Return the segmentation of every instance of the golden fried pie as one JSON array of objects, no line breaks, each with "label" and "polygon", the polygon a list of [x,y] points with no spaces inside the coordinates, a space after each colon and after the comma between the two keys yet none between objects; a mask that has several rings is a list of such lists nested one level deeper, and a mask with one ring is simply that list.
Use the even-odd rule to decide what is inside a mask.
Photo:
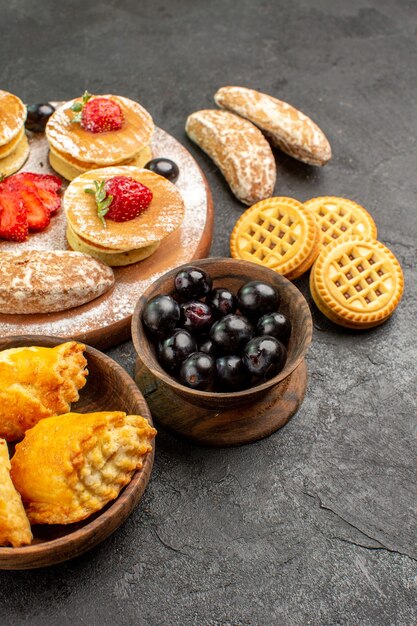
[{"label": "golden fried pie", "polygon": [[20,440],[24,435],[25,431],[33,426],[42,418],[68,412],[71,404],[79,399],[78,390],[85,385],[88,372],[86,368],[87,362],[83,354],[85,345],[71,341],[51,348],[34,346],[8,349],[0,352],[0,436],[9,441]]},{"label": "golden fried pie", "polygon": [[67,524],[83,520],[117,497],[121,489],[130,482],[134,472],[142,467],[146,456],[152,449],[151,443],[156,433],[145,418],[118,411],[83,414],[73,413],[43,419],[26,433],[24,440],[16,446],[16,451],[12,459],[12,479],[24,502],[29,520],[33,523]]},{"label": "golden fried pie", "polygon": [[5,439],[0,439],[0,546],[10,545],[17,547],[30,544],[32,539],[32,534],[30,524],[26,514],[19,494],[16,490],[10,477],[10,463],[7,445]]}]

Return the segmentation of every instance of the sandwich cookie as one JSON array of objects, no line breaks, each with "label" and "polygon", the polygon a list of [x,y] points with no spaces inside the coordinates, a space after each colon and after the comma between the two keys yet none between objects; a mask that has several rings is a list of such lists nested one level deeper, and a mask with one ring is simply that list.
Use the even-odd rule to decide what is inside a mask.
[{"label": "sandwich cookie", "polygon": [[304,206],[308,208],[313,214],[317,222],[322,234],[322,246],[326,246],[341,237],[348,236],[377,239],[377,227],[371,215],[360,205],[348,199],[337,197],[317,197],[304,202]]},{"label": "sandwich cookie", "polygon": [[345,237],[326,246],[320,253],[310,273],[310,288],[312,296],[319,310],[332,321],[343,326],[356,329],[365,329],[381,324],[390,317],[398,305],[403,292],[404,284],[402,269],[397,259],[387,247],[375,239],[355,237]]},{"label": "sandwich cookie", "polygon": [[49,160],[52,167],[68,180],[72,180],[79,175],[90,170],[115,165],[129,165],[142,167],[153,157],[150,145],[154,129],[154,125],[150,114],[138,103],[122,96],[107,95],[103,96],[92,96],[86,92],[83,97],[68,101],[49,118],[45,131],[50,148]]},{"label": "sandwich cookie", "polygon": [[5,91],[0,90],[0,175],[7,176],[11,175],[20,169],[26,161],[29,154],[29,144],[25,132],[24,125],[27,113],[26,107],[18,97]]},{"label": "sandwich cookie", "polygon": [[67,237],[69,245],[75,250],[89,254],[111,266],[120,266],[132,264],[149,256],[155,251],[165,237],[179,228],[184,217],[185,207],[181,194],[173,184],[163,177],[150,171],[130,166],[118,166],[89,171],[72,181],[65,192],[63,204],[67,220]]},{"label": "sandwich cookie", "polygon": [[320,231],[312,214],[303,204],[294,199],[286,197],[273,197],[256,204],[242,214],[231,233],[230,247],[231,257],[251,261],[270,268],[292,280],[297,278],[310,268],[318,255],[321,239]]}]

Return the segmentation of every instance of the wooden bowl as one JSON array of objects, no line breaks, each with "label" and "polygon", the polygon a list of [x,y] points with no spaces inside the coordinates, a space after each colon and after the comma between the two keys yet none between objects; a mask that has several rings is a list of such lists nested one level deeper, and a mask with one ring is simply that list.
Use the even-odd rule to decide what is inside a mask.
[{"label": "wooden bowl", "polygon": [[[135,473],[130,483],[122,490],[117,499],[109,503],[102,509],[82,522],[66,525],[32,525],[34,539],[31,545],[17,548],[9,547],[0,547],[0,569],[31,569],[55,564],[77,556],[93,547],[110,535],[129,515],[140,499],[149,481],[153,464],[154,450],[146,457],[143,468]],[[72,404],[71,411],[84,413],[107,410],[120,410],[130,414],[140,414],[152,423],[151,415],[145,400],[132,379],[115,361],[93,348],[86,346],[87,365],[89,373],[85,387],[80,392],[80,400]],[[35,345],[49,347],[62,343],[65,339],[43,336],[13,336],[0,339],[0,350],[23,346]]]},{"label": "wooden bowl", "polygon": [[287,279],[274,271],[254,263],[230,258],[209,258],[196,261],[194,265],[202,268],[211,275],[214,287],[224,286],[235,293],[246,282],[256,280],[267,282],[275,286],[279,292],[281,299],[279,310],[290,318],[292,325],[292,332],[288,347],[287,360],[283,370],[277,375],[264,383],[242,391],[225,393],[194,390],[183,385],[164,370],[157,360],[155,349],[147,337],[142,320],[142,312],[147,301],[159,294],[171,294],[174,290],[174,277],[180,269],[188,266],[184,265],[168,272],[152,284],[139,299],[136,305],[132,320],[132,339],[140,361],[153,376],[167,386],[175,394],[189,403],[212,410],[221,409],[229,409],[253,403],[262,398],[267,392],[289,376],[302,362],[312,338],[312,320],[308,304],[299,290]]}]

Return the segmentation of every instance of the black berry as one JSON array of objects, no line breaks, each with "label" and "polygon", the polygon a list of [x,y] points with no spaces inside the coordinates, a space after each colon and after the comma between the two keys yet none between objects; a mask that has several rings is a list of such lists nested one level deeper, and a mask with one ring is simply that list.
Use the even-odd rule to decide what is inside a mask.
[{"label": "black berry", "polygon": [[279,305],[279,295],[276,289],[270,284],[259,281],[251,281],[242,286],[239,290],[237,296],[239,310],[250,319],[277,310]]},{"label": "black berry", "polygon": [[146,305],[144,309],[142,318],[145,325],[148,329],[154,333],[161,334],[166,334],[174,329],[178,324],[180,317],[180,308],[178,304],[171,296],[165,295],[158,295],[151,299]]},{"label": "black berry", "polygon": [[51,104],[47,103],[40,103],[42,104],[27,105],[27,116],[25,124],[26,129],[35,132],[44,132],[46,124],[50,116],[54,113],[55,109]]},{"label": "black berry", "polygon": [[205,390],[211,386],[214,380],[215,372],[215,360],[209,355],[202,352],[196,352],[189,356],[182,364],[180,372],[180,379],[183,384],[194,389]]},{"label": "black berry", "polygon": [[231,314],[222,318],[214,323],[210,331],[210,338],[220,353],[237,354],[242,347],[254,336],[254,330],[252,325],[245,317],[238,315]]},{"label": "black berry", "polygon": [[245,347],[243,354],[243,361],[249,372],[260,380],[265,381],[279,373],[283,369],[287,355],[286,347],[278,340],[271,336],[264,336],[251,339]]},{"label": "black berry", "polygon": [[175,290],[180,297],[185,300],[196,299],[202,298],[210,292],[212,285],[212,280],[208,273],[200,268],[192,266],[190,266],[183,269],[176,274],[174,281]]},{"label": "black berry", "polygon": [[179,174],[179,170],[178,166],[175,162],[170,159],[162,157],[158,157],[160,158],[155,158],[148,162],[144,167],[149,170],[164,177],[174,183],[178,178]]},{"label": "black berry", "polygon": [[262,316],[258,321],[256,328],[258,335],[267,335],[272,336],[284,343],[287,344],[291,334],[291,323],[288,317],[279,312],[273,312]]}]

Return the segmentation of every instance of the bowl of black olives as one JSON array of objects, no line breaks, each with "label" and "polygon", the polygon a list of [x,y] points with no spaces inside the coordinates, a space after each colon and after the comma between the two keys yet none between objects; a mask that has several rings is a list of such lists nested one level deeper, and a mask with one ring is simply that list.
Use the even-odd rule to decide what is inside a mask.
[{"label": "bowl of black olives", "polygon": [[261,398],[267,391],[290,375],[304,358],[312,337],[312,321],[308,304],[299,290],[283,276],[263,266],[251,262],[227,258],[207,258],[171,270],[153,283],[140,298],[136,305],[132,320],[132,337],[139,359],[155,378],[187,401],[205,408],[227,408],[251,403]]}]

